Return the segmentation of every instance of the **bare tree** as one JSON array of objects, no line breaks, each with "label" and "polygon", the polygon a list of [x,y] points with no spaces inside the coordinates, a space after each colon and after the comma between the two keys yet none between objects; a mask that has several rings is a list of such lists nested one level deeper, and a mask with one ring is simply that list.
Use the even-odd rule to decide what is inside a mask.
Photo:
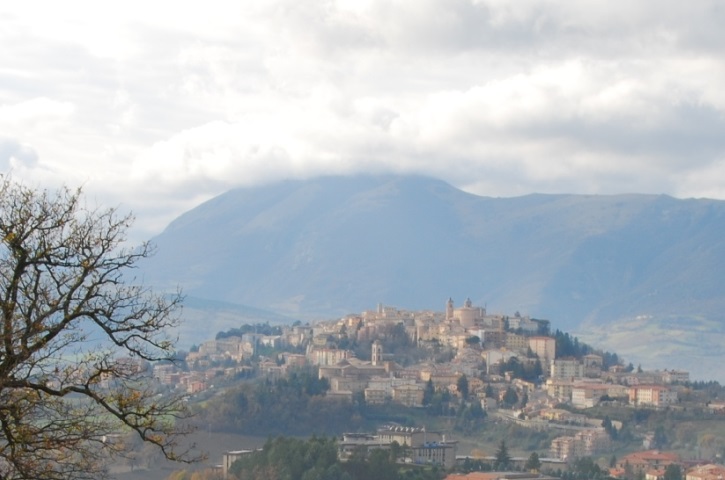
[{"label": "bare tree", "polygon": [[126,233],[133,219],[114,210],[88,209],[82,202],[81,192],[64,188],[54,192],[34,190],[5,178],[0,181],[0,389],[0,479],[71,479],[104,478],[104,462],[119,449],[117,442],[105,441],[115,434],[136,433],[143,441],[155,444],[168,459],[191,460],[189,451],[181,448],[178,440],[187,432],[184,420],[189,414],[181,397],[159,397],[145,377],[144,363],[171,357],[174,345],[169,333],[178,322],[179,293],[166,297],[136,284],[131,275],[138,261],[152,253],[147,242],[135,248],[125,247]]}]

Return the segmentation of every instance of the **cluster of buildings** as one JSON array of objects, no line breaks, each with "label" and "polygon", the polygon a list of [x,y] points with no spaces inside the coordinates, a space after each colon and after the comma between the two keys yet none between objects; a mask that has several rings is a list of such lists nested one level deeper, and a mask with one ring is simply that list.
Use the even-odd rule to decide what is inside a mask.
[{"label": "cluster of buildings", "polygon": [[342,461],[347,460],[353,455],[363,453],[373,449],[381,449],[390,450],[393,444],[397,444],[401,453],[401,461],[418,465],[435,465],[442,466],[448,469],[454,466],[456,461],[457,441],[446,440],[446,435],[436,432],[427,432],[425,428],[406,427],[395,425],[387,425],[380,428],[374,433],[344,433],[339,443],[339,456]]},{"label": "cluster of buildings", "polygon": [[[517,313],[513,316],[494,315],[467,300],[458,308],[450,298],[442,311],[409,311],[381,305],[375,309],[316,324],[282,327],[279,336],[252,333],[204,342],[186,357],[187,370],[168,365],[156,365],[153,373],[159,382],[194,393],[208,388],[220,377],[250,373],[275,377],[285,375],[289,369],[307,365],[317,366],[319,377],[329,380],[328,397],[352,399],[361,395],[369,405],[392,402],[411,407],[424,407],[426,391],[447,392],[452,406],[477,402],[490,414],[532,428],[559,428],[563,435],[552,442],[549,454],[554,458],[564,460],[610,451],[611,438],[601,425],[602,419],[592,419],[555,408],[563,403],[582,410],[604,402],[615,402],[636,407],[663,408],[677,404],[680,385],[689,381],[688,372],[670,370],[650,372],[634,371],[621,365],[605,365],[603,355],[589,354],[580,358],[564,357],[557,350],[557,339],[549,333],[549,321],[532,319]],[[402,338],[407,344],[429,353],[426,361],[409,365],[385,351],[384,345]],[[436,438],[435,449],[420,450],[433,462],[450,461],[449,443]],[[378,434],[346,437],[343,441],[370,444],[381,443]],[[370,343],[369,358],[358,358],[352,346]],[[407,445],[413,447],[422,432],[408,432]],[[258,354],[263,347],[274,350],[275,357],[263,357]],[[434,359],[441,350],[451,354],[443,361]],[[466,377],[467,392],[459,391],[460,379]],[[518,402],[509,402],[512,390]],[[538,373],[522,377],[521,371]],[[508,369],[515,364],[520,372]]]},{"label": "cluster of buildings", "polygon": [[643,478],[647,480],[664,480],[667,467],[678,466],[684,480],[722,480],[725,476],[725,466],[711,463],[702,464],[696,461],[684,461],[677,453],[654,450],[647,450],[626,455],[619,459],[616,464],[609,472],[612,477],[619,478]]}]

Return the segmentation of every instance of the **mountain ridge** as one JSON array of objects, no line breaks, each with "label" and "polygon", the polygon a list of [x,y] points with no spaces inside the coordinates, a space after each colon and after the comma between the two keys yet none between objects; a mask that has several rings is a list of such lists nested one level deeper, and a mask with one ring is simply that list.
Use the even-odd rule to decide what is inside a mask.
[{"label": "mountain ridge", "polygon": [[702,199],[678,199],[664,195],[631,194],[602,196],[589,195],[537,194],[507,198],[480,197],[457,189],[442,181],[418,176],[381,176],[325,177],[231,190],[179,216],[154,240],[159,250],[144,272],[152,285],[168,288],[180,285],[185,292],[196,297],[252,306],[297,318],[330,318],[367,309],[380,302],[405,308],[442,310],[448,296],[461,301],[466,297],[497,312],[518,312],[552,320],[558,328],[585,331],[643,316],[715,319],[722,326],[725,303],[720,287],[725,259],[725,201]]}]

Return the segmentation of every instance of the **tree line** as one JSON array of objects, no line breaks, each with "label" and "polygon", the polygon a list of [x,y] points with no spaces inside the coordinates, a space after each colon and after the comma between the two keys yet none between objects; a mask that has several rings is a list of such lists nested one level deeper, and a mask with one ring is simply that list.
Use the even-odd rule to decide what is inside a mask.
[{"label": "tree line", "polygon": [[412,467],[398,462],[404,448],[375,449],[368,453],[362,450],[356,451],[349,460],[342,462],[337,456],[338,448],[336,438],[315,437],[305,440],[286,437],[279,437],[268,440],[260,451],[246,456],[232,464],[229,472],[236,480],[366,480],[370,479],[383,480],[440,480],[445,473],[438,468],[424,467]]},{"label": "tree line", "polygon": [[267,379],[244,383],[213,398],[199,407],[198,413],[202,422],[216,431],[257,435],[280,435],[339,434],[341,429],[354,430],[363,427],[364,421],[359,405],[354,402],[326,398],[324,395],[330,387],[327,379],[318,379],[314,369],[307,368],[291,372],[287,378]]}]

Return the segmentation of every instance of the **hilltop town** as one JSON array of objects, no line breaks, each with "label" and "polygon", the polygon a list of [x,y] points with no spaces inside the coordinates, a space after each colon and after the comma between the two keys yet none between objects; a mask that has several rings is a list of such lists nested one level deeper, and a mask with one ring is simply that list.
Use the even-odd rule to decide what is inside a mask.
[{"label": "hilltop town", "polygon": [[[467,416],[547,433],[547,449],[536,454],[542,465],[560,469],[583,457],[607,457],[609,476],[633,478],[633,473],[663,476],[668,465],[702,469],[703,464],[720,461],[725,445],[722,438],[710,438],[707,446],[697,431],[693,438],[681,439],[654,424],[634,428],[627,412],[683,412],[716,418],[725,411],[725,402],[693,385],[686,371],[672,369],[649,371],[624,362],[613,353],[598,351],[563,332],[551,330],[550,322],[519,315],[492,314],[468,300],[458,307],[449,298],[442,311],[411,311],[380,305],[376,309],[310,325],[299,322],[288,326],[250,325],[217,334],[215,339],[204,340],[182,357],[183,363],[154,365],[153,376],[166,388],[185,391],[191,396],[213,397],[215,390],[230,388],[237,380],[251,378],[282,379],[301,369],[311,369],[324,385],[324,398],[334,401],[416,409],[444,416]],[[393,441],[409,447],[407,462],[433,464],[450,469],[463,459],[495,462],[494,456],[479,458],[461,448],[456,438],[466,432],[433,431],[422,426],[386,424],[369,433],[344,433],[339,442],[341,459],[356,449],[390,447]],[[249,452],[230,450],[224,461],[225,474],[233,462]],[[667,445],[677,445],[678,452],[662,452]],[[522,469],[527,458],[514,459]],[[686,449],[699,450],[688,457]]]}]

